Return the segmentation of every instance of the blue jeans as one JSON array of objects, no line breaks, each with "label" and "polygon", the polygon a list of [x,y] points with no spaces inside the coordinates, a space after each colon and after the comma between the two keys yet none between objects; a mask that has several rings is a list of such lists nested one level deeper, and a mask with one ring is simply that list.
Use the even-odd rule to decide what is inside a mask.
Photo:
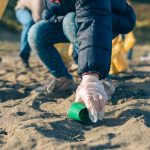
[{"label": "blue jeans", "polygon": [[69,13],[65,16],[65,17],[63,21],[63,31],[66,37],[73,45],[73,52],[72,56],[74,60],[75,63],[78,64],[78,49],[79,49],[77,37],[77,31],[78,33],[77,28],[77,24],[75,22],[75,16],[76,18],[75,12],[71,12]]},{"label": "blue jeans", "polygon": [[43,20],[37,23],[32,26],[29,32],[28,40],[31,47],[37,54],[40,59],[42,62],[48,69],[52,74],[53,76],[58,77],[67,77],[68,79],[72,79],[72,76],[68,71],[59,53],[54,46],[54,44],[59,43],[67,43],[69,42],[65,36],[63,32],[62,25],[62,23],[52,23],[48,21]]},{"label": "blue jeans", "polygon": [[16,11],[16,15],[17,19],[23,26],[23,27],[21,35],[21,39],[20,43],[21,41],[20,52],[20,56],[23,60],[28,61],[30,54],[31,49],[30,48],[27,38],[28,38],[28,32],[31,27],[34,23],[31,12],[29,10],[25,9],[19,9],[17,10]]}]

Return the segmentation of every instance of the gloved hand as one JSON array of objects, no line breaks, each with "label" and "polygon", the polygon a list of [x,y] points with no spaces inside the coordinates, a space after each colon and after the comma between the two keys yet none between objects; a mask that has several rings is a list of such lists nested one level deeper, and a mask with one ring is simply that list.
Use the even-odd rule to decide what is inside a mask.
[{"label": "gloved hand", "polygon": [[89,114],[89,116],[92,122],[97,122],[98,120],[102,120],[104,116],[104,108],[108,100],[108,97],[104,89],[104,87],[102,83],[99,79],[94,76],[90,75],[84,75],[81,83],[77,89],[76,94],[76,102],[83,102],[86,106],[88,110]]}]

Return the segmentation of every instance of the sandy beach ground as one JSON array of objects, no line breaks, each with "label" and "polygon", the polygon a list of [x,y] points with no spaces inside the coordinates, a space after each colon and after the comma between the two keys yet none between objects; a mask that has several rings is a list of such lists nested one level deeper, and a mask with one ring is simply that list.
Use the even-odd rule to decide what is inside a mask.
[{"label": "sandy beach ground", "polygon": [[106,114],[104,120],[94,125],[87,125],[68,119],[66,113],[69,107],[75,98],[75,93],[62,93],[55,95],[48,96],[31,94],[32,90],[40,85],[40,83],[48,78],[49,74],[45,68],[40,63],[33,53],[31,59],[30,59],[32,70],[26,72],[22,65],[18,56],[19,43],[14,40],[19,38],[15,35],[7,41],[8,36],[6,32],[6,38],[4,35],[1,44],[0,56],[2,59],[0,63],[0,149],[3,150],[86,150],[109,150],[113,149],[118,150],[150,150],[150,141],[149,143],[150,135],[150,62],[144,62],[140,61],[140,57],[149,52],[150,52],[150,45],[137,45],[134,50],[134,58],[130,65],[131,67],[130,73],[121,75],[114,78],[113,82],[117,87],[116,92],[111,101],[106,105]]}]

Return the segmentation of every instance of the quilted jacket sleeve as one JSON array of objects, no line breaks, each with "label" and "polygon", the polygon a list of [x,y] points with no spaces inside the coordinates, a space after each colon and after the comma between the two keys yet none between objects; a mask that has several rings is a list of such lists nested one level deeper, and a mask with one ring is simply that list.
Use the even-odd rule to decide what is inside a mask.
[{"label": "quilted jacket sleeve", "polygon": [[86,72],[96,72],[100,74],[100,75],[104,77],[108,74],[110,67],[111,58],[112,40],[112,21],[111,4],[111,0],[76,0],[76,21],[78,25],[78,33],[79,51],[78,55],[79,75],[81,75]]}]

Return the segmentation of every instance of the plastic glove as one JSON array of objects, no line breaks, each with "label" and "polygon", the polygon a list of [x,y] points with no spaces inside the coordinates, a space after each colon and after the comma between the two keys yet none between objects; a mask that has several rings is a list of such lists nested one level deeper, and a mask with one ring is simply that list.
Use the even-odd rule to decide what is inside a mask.
[{"label": "plastic glove", "polygon": [[104,89],[104,87],[101,81],[99,81],[99,79],[93,76],[89,75],[84,75],[81,83],[77,89],[76,94],[76,102],[83,102],[86,106],[88,110],[89,114],[89,116],[92,122],[97,122],[98,120],[102,120],[104,116],[104,108],[108,99],[107,95]]}]

